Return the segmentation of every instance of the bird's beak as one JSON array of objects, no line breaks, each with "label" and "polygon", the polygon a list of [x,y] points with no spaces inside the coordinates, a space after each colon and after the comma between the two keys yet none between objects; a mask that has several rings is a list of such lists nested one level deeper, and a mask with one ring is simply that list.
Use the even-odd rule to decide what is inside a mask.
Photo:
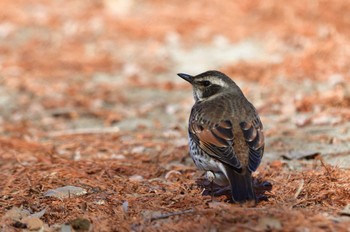
[{"label": "bird's beak", "polygon": [[182,73],[178,73],[177,75],[187,81],[192,84],[193,80],[193,76],[186,74]]}]

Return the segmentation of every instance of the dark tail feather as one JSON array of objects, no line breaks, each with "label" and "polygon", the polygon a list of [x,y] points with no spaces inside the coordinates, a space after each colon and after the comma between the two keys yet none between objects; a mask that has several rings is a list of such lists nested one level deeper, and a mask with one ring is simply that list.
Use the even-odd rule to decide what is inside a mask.
[{"label": "dark tail feather", "polygon": [[253,200],[256,201],[255,193],[253,187],[252,178],[251,174],[247,169],[245,173],[246,174],[240,174],[230,168],[226,168],[227,172],[228,178],[230,182],[232,195],[232,200],[235,202],[243,203],[244,202]]}]

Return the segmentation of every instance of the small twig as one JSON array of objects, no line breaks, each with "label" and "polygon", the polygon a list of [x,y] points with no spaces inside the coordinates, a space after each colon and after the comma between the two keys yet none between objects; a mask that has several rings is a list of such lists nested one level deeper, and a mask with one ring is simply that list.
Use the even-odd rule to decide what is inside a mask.
[{"label": "small twig", "polygon": [[309,202],[314,202],[319,198],[315,197],[314,198],[310,198],[301,200],[295,204],[294,205],[293,204],[291,208],[295,208],[293,207]]},{"label": "small twig", "polygon": [[301,192],[303,188],[304,184],[304,179],[301,179],[300,185],[299,186],[294,196],[294,199],[297,199]]},{"label": "small twig", "polygon": [[26,175],[26,177],[29,187],[32,188],[32,183],[29,177],[28,173],[24,174]]},{"label": "small twig", "polygon": [[331,173],[331,172],[328,167],[324,162],[322,157],[320,156],[318,156],[317,159],[320,160],[321,164],[325,169],[327,173],[327,176],[330,181],[334,181],[334,179]]},{"label": "small twig", "polygon": [[158,220],[160,219],[164,219],[168,218],[172,216],[180,215],[189,213],[193,213],[194,211],[194,209],[191,209],[187,210],[176,212],[165,213],[158,216],[154,216],[150,218],[150,221]]}]

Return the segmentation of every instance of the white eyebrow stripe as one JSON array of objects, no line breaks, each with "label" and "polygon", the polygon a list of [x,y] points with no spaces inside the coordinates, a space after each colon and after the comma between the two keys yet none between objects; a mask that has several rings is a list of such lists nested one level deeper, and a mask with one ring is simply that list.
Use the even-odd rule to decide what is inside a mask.
[{"label": "white eyebrow stripe", "polygon": [[215,84],[220,86],[227,87],[228,86],[227,83],[220,79],[215,79],[217,78],[213,79],[209,79],[209,81],[213,84]]}]

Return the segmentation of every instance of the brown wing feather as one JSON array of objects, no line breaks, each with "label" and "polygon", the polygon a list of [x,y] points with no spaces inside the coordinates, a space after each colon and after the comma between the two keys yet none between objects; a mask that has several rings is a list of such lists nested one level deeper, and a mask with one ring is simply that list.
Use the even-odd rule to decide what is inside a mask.
[{"label": "brown wing feather", "polygon": [[249,148],[249,154],[248,169],[252,172],[253,172],[257,169],[260,164],[264,151],[264,139],[263,126],[257,114],[253,121],[249,122],[244,121],[240,123],[240,126],[243,132],[244,137]]},{"label": "brown wing feather", "polygon": [[216,124],[206,121],[206,123],[202,123],[198,118],[202,118],[196,116],[197,111],[192,111],[190,119],[189,128],[189,132],[194,140],[200,147],[204,151],[209,155],[226,164],[234,168],[235,170],[240,171],[241,167],[241,164],[233,150],[233,131],[232,122],[229,120],[223,120]]}]

